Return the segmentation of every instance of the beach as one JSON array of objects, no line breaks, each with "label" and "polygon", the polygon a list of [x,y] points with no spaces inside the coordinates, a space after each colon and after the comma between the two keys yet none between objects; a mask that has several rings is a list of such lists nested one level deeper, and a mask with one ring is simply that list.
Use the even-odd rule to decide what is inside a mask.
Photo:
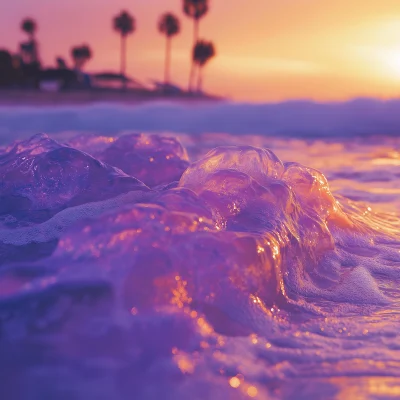
[{"label": "beach", "polygon": [[386,400],[400,398],[400,2],[395,0],[335,0],[264,1],[158,0],[140,2],[84,0],[57,1],[39,0],[14,0],[0,11],[0,400]]}]

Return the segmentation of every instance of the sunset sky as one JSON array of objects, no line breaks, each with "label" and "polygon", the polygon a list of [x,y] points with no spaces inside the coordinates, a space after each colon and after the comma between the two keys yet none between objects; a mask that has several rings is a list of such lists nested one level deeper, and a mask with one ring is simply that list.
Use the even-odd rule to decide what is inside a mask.
[{"label": "sunset sky", "polygon": [[[320,100],[337,100],[360,96],[391,97],[400,95],[400,1],[393,0],[210,0],[210,13],[200,22],[201,37],[215,42],[218,54],[206,68],[204,84],[206,90],[239,100],[268,101],[297,98],[308,98]],[[71,45],[87,43],[93,48],[94,57],[87,65],[87,71],[119,70],[119,36],[112,31],[111,18],[125,8],[136,17],[137,30],[128,40],[128,73],[145,83],[150,78],[163,79],[164,39],[158,32],[156,26],[159,15],[166,11],[172,11],[180,17],[183,31],[173,42],[172,75],[173,81],[186,87],[189,69],[189,53],[192,41],[192,22],[181,13],[181,0],[67,0],[5,0],[0,3],[0,46],[16,51],[19,43],[25,36],[19,29],[21,18],[28,16],[33,17],[39,25],[38,37],[41,57],[45,65],[53,65],[56,54],[68,58]]]}]

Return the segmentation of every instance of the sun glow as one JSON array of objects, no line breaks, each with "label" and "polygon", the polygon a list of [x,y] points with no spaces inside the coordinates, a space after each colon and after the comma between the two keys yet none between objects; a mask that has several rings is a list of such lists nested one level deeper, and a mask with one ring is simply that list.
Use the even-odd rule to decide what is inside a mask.
[{"label": "sun glow", "polygon": [[382,65],[382,73],[387,72],[392,78],[400,81],[400,47],[397,49],[390,49],[382,51],[382,59],[381,57]]},{"label": "sun glow", "polygon": [[400,81],[400,46],[398,47],[391,47],[387,48],[375,47],[362,47],[358,49],[361,56],[362,61],[365,62],[364,71],[377,77],[381,81]]},{"label": "sun glow", "polygon": [[362,28],[347,33],[353,42],[349,53],[353,52],[357,60],[357,68],[360,74],[367,74],[373,79],[378,78],[380,81],[393,82],[393,80],[400,80],[400,46],[399,42],[400,22],[400,18],[385,18],[371,23],[371,21],[364,24]]}]

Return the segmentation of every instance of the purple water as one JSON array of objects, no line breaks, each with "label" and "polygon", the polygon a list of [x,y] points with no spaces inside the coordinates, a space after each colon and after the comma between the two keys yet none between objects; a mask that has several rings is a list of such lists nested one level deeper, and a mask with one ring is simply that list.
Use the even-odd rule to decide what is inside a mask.
[{"label": "purple water", "polygon": [[[37,129],[33,120],[48,124],[52,113],[66,113],[65,109],[21,111],[17,127],[16,111],[0,110],[9,119],[3,119],[0,164],[0,399],[255,399],[385,399],[400,397],[400,345],[399,332],[400,266],[399,218],[400,140],[395,136],[326,135],[305,139],[303,135],[262,135],[254,130],[243,136],[235,130],[214,134],[211,116],[206,130],[191,133],[140,134],[125,131],[111,106],[108,124],[119,127],[111,135],[100,121],[97,130],[68,126],[68,119],[58,116],[50,136],[37,135],[13,143],[14,138],[27,137]],[[94,109],[70,111],[70,118],[89,118]],[[166,117],[154,110],[153,120]]]}]

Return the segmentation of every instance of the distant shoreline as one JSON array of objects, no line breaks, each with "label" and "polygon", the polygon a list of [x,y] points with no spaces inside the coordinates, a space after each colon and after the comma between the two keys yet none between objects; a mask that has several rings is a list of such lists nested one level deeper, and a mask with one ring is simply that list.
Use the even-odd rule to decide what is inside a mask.
[{"label": "distant shoreline", "polygon": [[38,90],[2,89],[0,92],[0,105],[5,106],[11,106],[58,105],[65,105],[88,104],[106,102],[129,104],[139,104],[145,102],[155,101],[190,102],[219,102],[227,99],[215,96],[190,94],[179,94],[163,95],[162,93],[152,92],[145,92],[110,90],[81,90],[53,92],[46,92]]}]

